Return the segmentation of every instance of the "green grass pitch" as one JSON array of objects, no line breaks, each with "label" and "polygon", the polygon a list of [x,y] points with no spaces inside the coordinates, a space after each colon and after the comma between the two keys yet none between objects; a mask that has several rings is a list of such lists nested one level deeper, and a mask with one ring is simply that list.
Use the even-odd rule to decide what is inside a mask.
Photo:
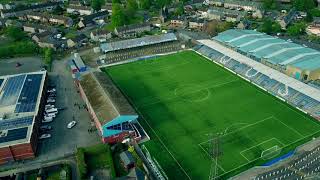
[{"label": "green grass pitch", "polygon": [[218,158],[219,174],[222,180],[254,166],[268,161],[260,157],[262,152],[276,146],[280,147],[283,154],[319,135],[320,124],[313,119],[251,84],[192,51],[185,51],[179,53],[155,58],[151,60],[146,60],[110,67],[105,70],[112,78],[117,85],[128,97],[143,118],[141,122],[152,139],[144,144],[164,170],[170,179],[207,179],[210,171],[211,159],[209,155],[210,134],[221,134],[219,143],[222,153]]}]

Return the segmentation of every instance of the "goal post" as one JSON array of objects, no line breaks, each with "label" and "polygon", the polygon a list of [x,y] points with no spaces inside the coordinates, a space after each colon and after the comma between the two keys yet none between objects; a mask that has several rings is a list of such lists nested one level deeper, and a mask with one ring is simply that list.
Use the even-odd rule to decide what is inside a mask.
[{"label": "goal post", "polygon": [[265,160],[267,160],[273,158],[277,156],[281,153],[282,148],[280,146],[276,145],[272,147],[262,151],[261,154],[261,158]]}]

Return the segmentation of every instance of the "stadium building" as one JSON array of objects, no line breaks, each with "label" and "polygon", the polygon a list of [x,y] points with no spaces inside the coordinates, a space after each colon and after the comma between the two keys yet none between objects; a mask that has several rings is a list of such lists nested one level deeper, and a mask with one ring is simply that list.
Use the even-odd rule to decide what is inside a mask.
[{"label": "stadium building", "polygon": [[172,33],[169,33],[165,34],[152,36],[148,36],[140,38],[124,40],[101,44],[100,49],[101,47],[102,52],[106,53],[111,52],[127,49],[138,48],[143,46],[147,46],[157,44],[175,41],[177,40],[177,37]]},{"label": "stadium building", "polygon": [[0,76],[0,164],[25,159],[34,158],[37,150],[38,128],[41,121],[43,109],[45,101],[45,88],[47,76],[45,71],[41,71],[39,72],[35,72],[23,74]]},{"label": "stadium building", "polygon": [[102,65],[107,64],[113,64],[129,59],[133,59],[141,57],[149,56],[153,56],[156,54],[162,54],[175,51],[181,50],[182,47],[180,43],[174,33],[166,33],[168,34],[155,35],[132,39],[118,41],[105,43],[100,45],[100,50],[104,53],[103,57],[103,63],[97,63]]},{"label": "stadium building", "polygon": [[91,72],[82,76],[79,85],[80,93],[86,104],[98,131],[101,136],[104,143],[111,143],[121,142],[125,139],[130,137],[130,138],[135,140],[139,142],[144,134],[145,134],[137,120],[138,120],[138,115],[117,87],[113,83],[111,79],[103,72]]},{"label": "stadium building", "polygon": [[[310,71],[308,78],[316,76],[319,79],[317,75],[319,68],[319,62],[315,61],[317,51],[289,42],[284,41],[255,31],[237,30],[228,30],[211,39],[198,40],[199,45],[193,48],[195,51],[223,67],[261,88],[264,90],[319,120],[320,120],[320,90],[317,88],[304,83],[299,77],[305,76],[305,74],[302,75],[294,75],[290,77],[291,73],[287,75],[281,72],[287,72],[291,65],[297,68],[308,68]],[[306,51],[313,51],[309,54],[305,53],[298,55],[290,56],[286,51],[292,51],[285,48],[281,50],[281,47],[286,45],[293,46],[299,49],[303,49]],[[260,51],[267,54],[262,58],[257,55]],[[249,47],[253,48],[248,55],[249,50],[244,50]],[[278,47],[274,49],[268,49],[274,46]],[[288,56],[286,56],[282,56],[284,52]],[[273,64],[267,62],[278,62]],[[264,38],[260,38],[263,36],[267,36]],[[307,57],[311,57],[308,61]],[[302,71],[306,74],[307,71]],[[247,40],[240,40],[244,38]],[[269,41],[268,43],[262,41]],[[270,41],[274,41],[272,44]],[[249,38],[256,37],[253,39]],[[285,63],[286,61],[290,63]]]},{"label": "stadium building", "polygon": [[296,79],[303,81],[311,81],[320,79],[320,51],[319,51],[284,40],[255,31],[251,30],[239,30],[231,29],[218,34],[217,36],[212,39],[234,50],[268,66],[278,70]]}]

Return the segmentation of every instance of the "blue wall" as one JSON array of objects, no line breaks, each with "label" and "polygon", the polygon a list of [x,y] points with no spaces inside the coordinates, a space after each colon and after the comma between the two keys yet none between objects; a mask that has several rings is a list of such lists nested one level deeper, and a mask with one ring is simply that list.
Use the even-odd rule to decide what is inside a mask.
[{"label": "blue wall", "polygon": [[138,116],[136,115],[121,115],[117,117],[116,118],[109,122],[104,125],[103,125],[102,129],[103,127],[103,137],[107,137],[118,134],[122,132],[121,130],[111,130],[106,128],[114,125],[119,124],[120,124],[124,122],[132,122],[137,120]]}]

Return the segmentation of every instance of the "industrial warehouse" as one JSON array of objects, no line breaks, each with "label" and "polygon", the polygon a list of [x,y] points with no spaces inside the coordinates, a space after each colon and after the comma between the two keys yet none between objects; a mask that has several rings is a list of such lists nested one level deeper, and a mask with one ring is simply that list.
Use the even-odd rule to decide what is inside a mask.
[{"label": "industrial warehouse", "polygon": [[13,161],[34,158],[37,150],[38,128],[41,121],[45,95],[44,87],[45,87],[47,76],[46,71],[39,71],[30,73],[13,75],[3,76],[0,77],[0,164],[2,164]]}]

